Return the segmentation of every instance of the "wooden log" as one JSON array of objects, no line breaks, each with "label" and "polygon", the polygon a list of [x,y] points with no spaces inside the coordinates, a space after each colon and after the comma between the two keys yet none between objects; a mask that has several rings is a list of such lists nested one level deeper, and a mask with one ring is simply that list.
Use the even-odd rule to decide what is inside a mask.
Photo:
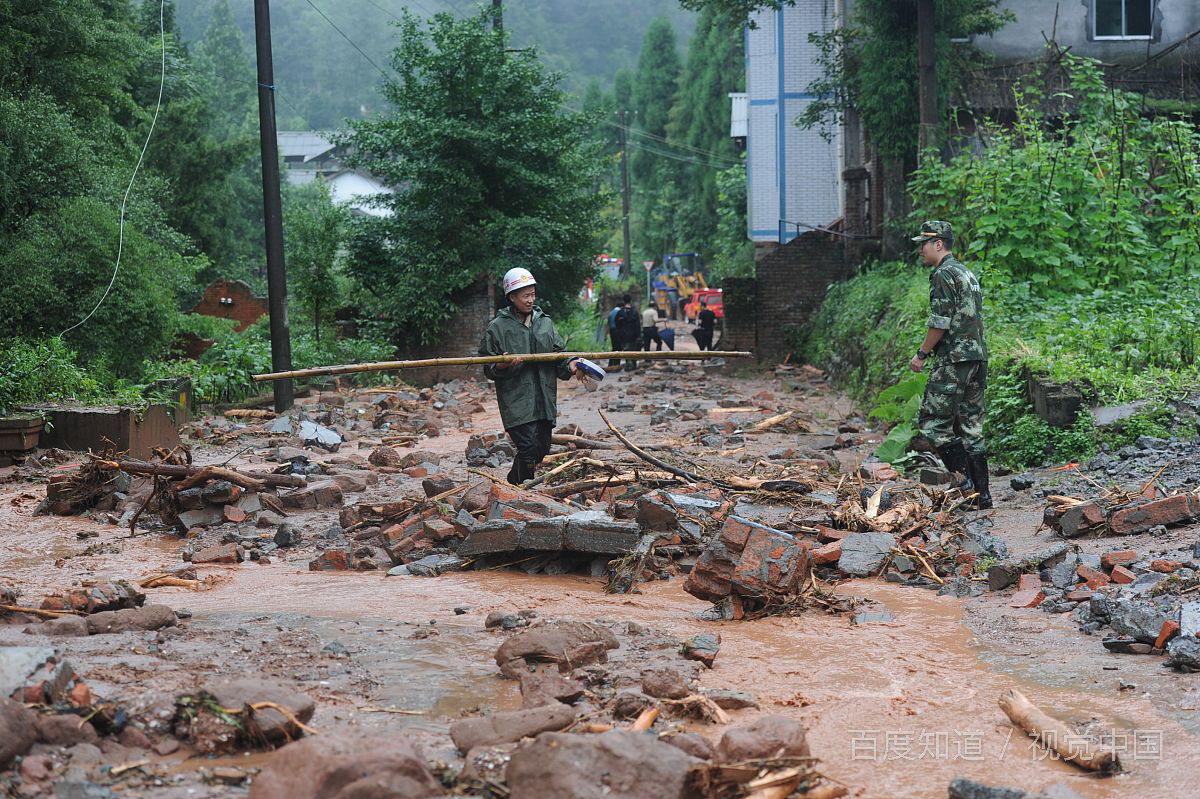
[{"label": "wooden log", "polygon": [[647,560],[652,550],[658,534],[646,534],[641,537],[638,544],[634,550],[622,560],[617,572],[609,584],[609,593],[630,593],[639,581]]},{"label": "wooden log", "polygon": [[710,480],[701,476],[673,466],[635,446],[613,425],[603,411],[598,410],[599,415],[609,428],[618,438],[625,447],[640,458],[662,470],[693,482],[713,482],[721,486],[720,481]]},{"label": "wooden log", "polygon": [[738,351],[618,351],[614,352],[570,352],[440,358],[339,365],[252,375],[255,381],[262,381],[378,371],[510,363],[518,359],[527,363],[555,362],[575,358],[584,358],[590,360],[704,360],[710,358],[752,358],[754,353]]},{"label": "wooden log", "polygon": [[1120,770],[1119,756],[1112,748],[1095,743],[1071,730],[1066,724],[1047,715],[1016,689],[1010,689],[999,698],[999,705],[1014,724],[1036,740],[1043,746],[1056,752],[1062,759],[1086,769],[1108,773]]},{"label": "wooden log", "polygon": [[97,461],[104,467],[121,470],[131,474],[148,475],[155,475],[179,478],[191,477],[206,468],[219,470],[222,474],[238,476],[239,482],[228,476],[220,477],[242,485],[246,481],[256,482],[267,486],[302,487],[307,483],[304,477],[297,475],[279,475],[267,473],[242,473],[220,467],[189,466],[169,464],[160,464],[131,460],[118,461]]},{"label": "wooden log", "polygon": [[[671,474],[659,472],[644,472],[620,475],[616,475],[609,478],[588,479],[544,488],[541,493],[560,499],[593,489],[634,484],[652,485],[656,486],[678,482],[678,478]],[[492,478],[497,482],[505,482],[497,478]]]}]

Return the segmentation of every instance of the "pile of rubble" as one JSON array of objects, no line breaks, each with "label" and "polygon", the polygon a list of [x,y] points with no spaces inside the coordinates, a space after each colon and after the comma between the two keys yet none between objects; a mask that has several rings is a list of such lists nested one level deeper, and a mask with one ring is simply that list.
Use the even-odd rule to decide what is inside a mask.
[{"label": "pile of rubble", "polygon": [[[0,585],[0,624],[27,624],[26,633],[55,637],[74,637],[139,630],[156,630],[176,625],[175,611],[165,605],[145,604],[146,595],[129,582],[100,580],[86,585],[46,596],[37,607],[23,605],[15,588]],[[11,690],[1,695],[11,695]]]},{"label": "pile of rubble", "polygon": [[204,419],[190,424],[190,437],[213,444],[254,439],[259,443],[268,442],[298,448],[310,446],[335,453],[344,444],[366,438],[388,444],[412,445],[421,439],[439,436],[443,431],[469,428],[472,415],[484,412],[490,389],[485,383],[467,380],[454,380],[432,387],[418,388],[399,382],[387,388],[314,392],[298,398],[294,409],[279,418],[269,411],[254,409],[232,409],[219,416]]}]

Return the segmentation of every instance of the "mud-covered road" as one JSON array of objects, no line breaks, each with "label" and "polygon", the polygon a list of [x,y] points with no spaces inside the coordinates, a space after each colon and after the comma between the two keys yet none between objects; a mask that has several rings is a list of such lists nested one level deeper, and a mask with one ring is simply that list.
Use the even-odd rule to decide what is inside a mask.
[{"label": "mud-covered road", "polygon": [[[1009,607],[1009,590],[963,600],[872,578],[838,583],[838,593],[869,600],[867,610],[887,609],[893,620],[852,625],[848,616],[816,612],[750,621],[705,621],[700,616],[710,606],[683,592],[680,579],[641,584],[639,594],[607,595],[603,577],[528,575],[521,570],[465,571],[433,578],[384,576],[386,571],[309,572],[312,546],[272,552],[271,563],[197,566],[200,576],[216,576],[208,590],[148,588],[148,601],[191,613],[178,629],[50,639],[28,624],[0,624],[0,646],[58,647],[97,697],[121,706],[154,744],[167,739],[174,698],[215,677],[257,676],[287,680],[317,702],[310,724],[319,734],[350,727],[419,740],[430,760],[462,763],[446,732],[452,720],[522,706],[515,682],[501,679],[491,656],[506,633],[483,628],[492,610],[534,610],[539,618],[637,625],[679,639],[716,630],[723,638],[715,666],[697,677],[702,688],[747,691],[759,706],[730,713],[738,723],[762,714],[782,714],[802,721],[821,772],[862,797],[944,797],[951,779],[961,777],[1035,793],[1059,782],[1084,797],[1179,797],[1194,794],[1200,763],[1200,676],[1165,671],[1161,657],[1110,654],[1063,615]],[[613,422],[639,443],[671,442],[681,456],[745,464],[778,448],[818,449],[832,445],[840,422],[855,420],[864,443],[831,451],[850,472],[878,440],[845,397],[799,374],[706,374],[698,363],[611,376],[596,394],[568,384],[560,390],[560,425],[577,424],[586,436],[605,430],[596,410],[605,402]],[[0,474],[0,583],[16,587],[30,604],[47,593],[101,578],[130,579],[178,568],[186,541],[174,534],[126,529],[96,518],[32,515],[45,493],[44,475],[27,466]],[[244,796],[248,785],[220,767],[251,777],[270,755],[231,755],[214,762],[190,753],[187,745],[166,754],[137,746],[148,741],[129,736],[89,748],[36,745],[53,762],[53,777],[22,782],[14,769],[2,784],[15,794],[92,796]],[[1009,723],[996,700],[1012,686],[1058,718],[1119,733],[1126,772],[1104,779],[1055,760]],[[1037,531],[1043,503],[994,477],[993,529],[1016,555],[1046,545],[1050,533]],[[693,431],[714,419],[746,426],[782,407],[801,409],[813,433],[745,435],[725,448],[696,445]],[[440,470],[451,478],[468,479],[464,455],[469,435],[501,428],[491,401],[468,424],[420,441],[416,447],[443,455]],[[192,440],[196,462],[261,468],[263,446],[237,438],[221,445]],[[345,503],[422,496],[420,478],[390,473]],[[698,401],[706,414],[701,420],[649,422],[654,409],[678,400]],[[309,542],[336,520],[337,512],[316,511],[291,518]],[[380,441],[365,433],[333,454],[311,453],[315,462],[368,454]],[[762,406],[760,410],[721,413],[731,397]],[[686,726],[716,742],[718,727],[695,720]],[[1104,552],[1113,542],[1077,541],[1084,552]],[[1171,530],[1179,542],[1196,541],[1195,527]],[[777,509],[747,507],[769,523]],[[142,763],[116,774],[111,767]]]}]

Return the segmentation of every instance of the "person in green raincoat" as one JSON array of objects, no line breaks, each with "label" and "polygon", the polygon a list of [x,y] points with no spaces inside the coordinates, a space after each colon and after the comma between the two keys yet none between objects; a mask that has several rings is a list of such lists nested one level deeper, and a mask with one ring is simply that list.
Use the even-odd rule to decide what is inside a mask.
[{"label": "person in green raincoat", "polygon": [[[526,363],[518,357],[510,363],[484,365],[485,375],[495,383],[498,405],[503,424],[512,441],[517,453],[507,479],[514,486],[534,478],[536,468],[549,452],[552,432],[557,416],[557,380],[567,380],[573,375],[583,377],[575,358],[554,362]],[[504,275],[504,290],[510,306],[499,310],[485,331],[479,346],[479,354],[484,356],[529,354],[564,351],[565,343],[551,319],[536,306],[536,281],[528,269],[512,268]]]}]

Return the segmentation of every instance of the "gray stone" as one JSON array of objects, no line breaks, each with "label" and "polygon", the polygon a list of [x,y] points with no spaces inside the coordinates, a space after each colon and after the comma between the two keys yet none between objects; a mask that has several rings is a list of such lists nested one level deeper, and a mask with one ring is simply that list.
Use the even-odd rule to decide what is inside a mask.
[{"label": "gray stone", "polygon": [[277,528],[272,541],[280,548],[286,548],[294,546],[300,543],[301,539],[299,531],[290,524],[285,522],[280,524]]},{"label": "gray stone", "polygon": [[1183,604],[1180,611],[1180,635],[1184,637],[1196,637],[1197,633],[1200,633],[1200,601],[1191,601]]},{"label": "gray stone", "polygon": [[291,418],[285,415],[278,417],[265,425],[264,430],[269,433],[284,434],[291,435],[295,429]]},{"label": "gray stone", "polygon": [[414,576],[435,577],[447,572],[460,570],[466,562],[461,556],[449,554],[435,554],[407,564],[408,572]]},{"label": "gray stone", "polygon": [[410,573],[407,565],[401,564],[389,569],[385,575],[389,577],[394,576],[409,576]]},{"label": "gray stone", "polygon": [[306,445],[315,445],[332,452],[337,450],[343,442],[342,437],[331,429],[310,421],[302,421],[300,425],[299,436]]},{"label": "gray stone", "polygon": [[1170,443],[1165,439],[1146,435],[1136,438],[1135,444],[1139,449],[1146,450],[1158,450],[1166,448]]},{"label": "gray stone", "polygon": [[857,626],[872,623],[884,623],[894,621],[894,618],[890,612],[886,610],[880,611],[863,611],[855,614],[851,620],[851,624]]},{"label": "gray stone", "polygon": [[896,540],[893,535],[882,533],[856,533],[842,539],[841,553],[838,563],[838,569],[844,573],[856,576],[870,576],[881,570],[891,554],[891,550],[895,547]]},{"label": "gray stone", "polygon": [[1168,643],[1166,649],[1167,659],[1165,664],[1180,671],[1193,672],[1200,671],[1200,638],[1177,636]]},{"label": "gray stone", "polygon": [[115,799],[115,794],[108,787],[95,783],[80,781],[64,781],[54,782],[54,794],[57,799]]},{"label": "gray stone", "polygon": [[148,604],[139,608],[132,608],[96,613],[85,617],[89,631],[92,635],[151,630],[157,630],[177,625],[177,618],[173,610],[166,605]]},{"label": "gray stone", "polygon": [[507,786],[513,799],[540,799],[544,797],[570,797],[574,799],[684,799],[693,795],[688,780],[691,769],[702,762],[680,750],[651,736],[624,730],[612,730],[599,735],[581,735],[546,732],[514,753],[506,770]]},{"label": "gray stone", "polygon": [[1110,616],[1110,625],[1117,633],[1131,637],[1142,643],[1153,644],[1168,617],[1163,613],[1148,603],[1123,598],[1115,601]]},{"label": "gray stone", "polygon": [[1024,799],[1028,795],[1023,791],[1009,788],[988,786],[965,778],[959,778],[952,781],[948,788],[948,799]]},{"label": "gray stone", "polygon": [[1064,590],[1072,589],[1079,579],[1077,573],[1078,565],[1078,558],[1071,554],[1064,562],[1053,567],[1049,571],[1050,582],[1057,588]]},{"label": "gray stone", "polygon": [[637,522],[647,529],[654,531],[669,531],[674,530],[678,523],[678,513],[672,505],[652,495],[645,495],[637,500],[638,513],[636,518]]},{"label": "gray stone", "polygon": [[958,598],[963,598],[979,596],[986,592],[983,585],[968,578],[962,576],[953,578],[940,588],[937,593],[940,596],[952,596]]},{"label": "gray stone", "polygon": [[1123,596],[1146,596],[1165,579],[1169,576],[1158,572],[1148,572],[1137,577],[1133,582],[1122,587],[1121,592]]},{"label": "gray stone", "polygon": [[951,482],[951,475],[947,469],[940,467],[935,467],[925,466],[920,469],[918,477],[920,483],[927,485],[934,486],[949,485]]},{"label": "gray stone", "polygon": [[623,554],[633,550],[637,545],[641,535],[640,526],[635,522],[619,521],[597,511],[582,511],[569,516],[564,541],[564,550],[602,554]]},{"label": "gray stone", "polygon": [[74,674],[73,669],[58,650],[47,647],[0,647],[0,698],[7,698],[29,686],[45,681],[44,701],[52,703],[60,700]]},{"label": "gray stone", "polygon": [[723,709],[732,710],[760,707],[752,694],[732,690],[716,689],[704,692],[706,697]]},{"label": "gray stone", "polygon": [[[228,680],[222,680],[206,683],[201,687],[200,692],[213,698],[224,708],[241,708],[248,704],[268,702],[287,708],[293,718],[302,723],[309,722],[315,710],[315,703],[309,696],[285,683],[269,679],[247,677]],[[299,736],[302,732],[286,715],[271,707],[265,707],[255,713],[254,719],[260,734],[267,741],[282,742]]]},{"label": "gray stone", "polygon": [[202,489],[202,497],[206,502],[214,504],[224,504],[232,500],[235,493],[235,487],[231,482],[223,480],[211,482]]},{"label": "gray stone", "polygon": [[1036,484],[1036,479],[1031,475],[1027,473],[1025,474],[1013,476],[1010,480],[1010,486],[1013,490],[1022,491],[1033,488]]},{"label": "gray stone", "polygon": [[224,521],[223,509],[219,506],[207,506],[197,510],[190,510],[181,512],[178,517],[180,524],[189,531],[197,527],[211,527],[221,525]]}]

